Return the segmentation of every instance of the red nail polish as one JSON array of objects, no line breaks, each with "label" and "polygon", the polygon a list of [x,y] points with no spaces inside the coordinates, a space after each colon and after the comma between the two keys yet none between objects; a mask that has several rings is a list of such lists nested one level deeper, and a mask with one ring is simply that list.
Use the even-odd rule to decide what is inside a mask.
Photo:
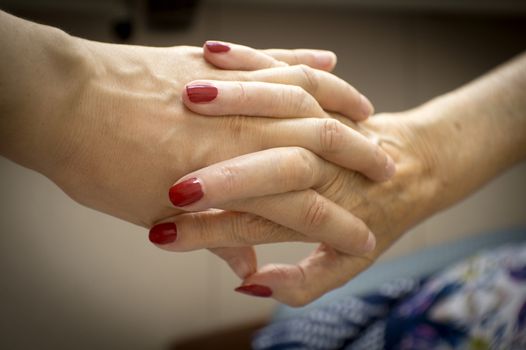
[{"label": "red nail polish", "polygon": [[201,184],[197,178],[191,178],[175,185],[170,188],[169,193],[170,200],[175,206],[182,207],[193,203],[197,201],[203,197],[204,193],[203,193]]},{"label": "red nail polish", "polygon": [[206,84],[192,84],[186,86],[187,94],[191,102],[198,103],[209,102],[213,100],[217,97],[218,93],[218,89],[214,86]]},{"label": "red nail polish", "polygon": [[175,241],[177,237],[177,229],[175,223],[163,223],[156,225],[151,228],[149,234],[149,239],[152,243],[161,245],[170,243]]},{"label": "red nail polish", "polygon": [[211,42],[206,42],[205,45],[208,50],[213,53],[222,53],[227,52],[231,49],[230,48],[229,46],[219,42],[215,42],[209,41]]},{"label": "red nail polish", "polygon": [[261,285],[254,284],[250,285],[246,285],[235,288],[235,291],[238,292],[249,295],[259,297],[268,297],[272,296],[272,290],[268,287]]}]

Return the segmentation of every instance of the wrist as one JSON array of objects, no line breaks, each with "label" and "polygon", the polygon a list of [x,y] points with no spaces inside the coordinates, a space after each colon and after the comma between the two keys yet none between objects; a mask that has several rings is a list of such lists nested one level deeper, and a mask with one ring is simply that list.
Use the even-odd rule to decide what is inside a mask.
[{"label": "wrist", "polygon": [[37,73],[30,71],[20,80],[26,83],[21,88],[26,94],[22,97],[27,99],[26,95],[31,93],[31,99],[24,101],[17,101],[18,105],[14,107],[13,118],[16,122],[17,134],[21,135],[11,143],[14,147],[11,156],[14,161],[39,172],[52,179],[58,171],[63,168],[70,145],[71,133],[76,134],[79,130],[72,130],[69,125],[72,117],[71,112],[74,106],[81,102],[82,89],[90,75],[89,53],[83,46],[81,41],[56,28],[42,26],[44,29],[38,39],[32,38],[39,41],[39,54],[37,59],[39,64]]},{"label": "wrist", "polygon": [[39,99],[39,105],[35,107],[35,115],[39,117],[42,128],[38,130],[42,154],[40,154],[36,170],[53,179],[67,164],[71,155],[73,138],[81,138],[81,130],[74,127],[75,111],[79,105],[84,104],[84,92],[88,83],[93,75],[94,67],[91,53],[82,39],[71,36],[64,32],[56,31],[46,48],[48,60],[46,62],[49,74],[47,78],[51,86]]},{"label": "wrist", "polygon": [[29,22],[0,11],[0,58],[3,63],[0,69],[0,150],[1,154],[20,164],[48,175],[53,167],[54,158],[58,156],[60,148],[59,131],[63,122],[77,90],[78,82],[85,76],[86,64],[78,44],[75,39],[59,29]]},{"label": "wrist", "polygon": [[489,106],[484,106],[482,101],[471,91],[462,88],[440,96],[409,112],[413,126],[415,142],[421,150],[420,157],[434,183],[432,200],[433,212],[445,209],[476,190],[515,162],[507,156],[513,153],[514,144],[509,148],[504,147],[507,132],[499,115],[492,115]]},{"label": "wrist", "polygon": [[450,186],[458,176],[459,168],[454,164],[456,161],[455,155],[458,145],[455,144],[455,140],[451,138],[455,124],[450,122],[449,117],[451,108],[449,99],[445,96],[441,96],[427,103],[407,112],[411,143],[421,168],[423,178],[427,180],[428,185],[426,187],[429,192],[426,196],[430,206],[429,211],[433,213],[446,207],[451,200],[448,198],[450,192],[455,190]]},{"label": "wrist", "polygon": [[[383,149],[389,154],[396,164],[396,173],[390,180],[373,187],[379,192],[375,195],[383,197],[384,207],[380,210],[385,210],[399,218],[396,222],[392,222],[388,230],[396,235],[404,232],[435,212],[437,207],[441,206],[439,193],[439,164],[434,153],[429,139],[422,135],[422,129],[429,126],[423,121],[428,119],[416,110],[402,112],[377,115],[358,125],[359,129],[376,140]],[[392,194],[391,199],[386,199],[386,194]]]}]

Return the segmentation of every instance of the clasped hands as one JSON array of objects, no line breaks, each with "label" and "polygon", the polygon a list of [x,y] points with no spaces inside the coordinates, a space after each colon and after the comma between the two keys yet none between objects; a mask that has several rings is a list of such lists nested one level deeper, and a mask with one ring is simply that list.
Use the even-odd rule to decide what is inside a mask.
[{"label": "clasped hands", "polygon": [[[83,204],[150,229],[149,239],[161,249],[178,252],[207,248],[222,258],[243,281],[238,291],[254,295],[270,297],[293,306],[304,305],[346,282],[369,265],[406,230],[423,216],[426,191],[420,189],[425,186],[426,170],[415,133],[413,113],[369,117],[373,110],[371,103],[353,87],[330,73],[337,61],[333,53],[315,50],[257,50],[231,43],[207,42],[203,48],[187,47],[161,48],[110,45],[77,39],[84,61],[76,75],[79,88],[64,95],[81,96],[82,104],[71,104],[68,117],[59,116],[55,132],[62,132],[61,143],[48,146],[55,151],[55,167],[46,174],[74,199]],[[319,242],[318,249],[296,265],[274,264],[258,267],[253,245],[286,241]]]}]

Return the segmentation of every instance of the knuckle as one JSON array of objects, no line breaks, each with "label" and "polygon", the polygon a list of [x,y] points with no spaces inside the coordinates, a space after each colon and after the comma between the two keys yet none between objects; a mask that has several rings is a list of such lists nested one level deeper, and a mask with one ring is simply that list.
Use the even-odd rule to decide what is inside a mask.
[{"label": "knuckle", "polygon": [[246,232],[250,232],[250,230],[247,230],[247,214],[241,213],[233,213],[229,222],[230,226],[227,234],[230,241],[238,244],[243,246],[252,244],[249,236],[244,233]]},{"label": "knuckle", "polygon": [[260,59],[261,63],[260,65],[261,69],[267,69],[275,67],[282,66],[280,63],[282,63],[281,62],[270,56],[263,54],[260,55],[257,53],[259,55]]},{"label": "knuckle", "polygon": [[318,193],[311,189],[308,193],[308,199],[306,200],[306,204],[303,216],[304,222],[312,229],[318,228],[324,225],[328,218],[328,209],[325,201],[322,196],[318,195]]},{"label": "knuckle", "polygon": [[212,227],[206,215],[195,214],[191,216],[191,222],[192,232],[196,232],[199,238],[197,239],[199,243],[205,246],[213,242],[216,235],[213,231]]},{"label": "knuckle", "polygon": [[319,129],[320,141],[320,145],[322,152],[327,153],[332,153],[340,150],[343,144],[344,140],[344,125],[337,120],[333,119],[324,119],[321,121],[321,125]]},{"label": "knuckle", "polygon": [[239,92],[237,96],[238,101],[242,102],[247,101],[248,97],[247,93],[246,92],[245,87],[243,83],[238,81],[236,84],[237,84]]},{"label": "knuckle", "polygon": [[319,82],[317,74],[315,70],[309,66],[304,64],[301,64],[297,66],[299,70],[300,76],[301,74],[302,87],[304,87],[308,92],[312,94],[316,92],[317,91],[319,86]]},{"label": "knuckle", "polygon": [[312,286],[308,286],[307,275],[304,269],[301,265],[297,265],[295,273],[297,276],[297,287],[294,292],[294,297],[289,305],[296,307],[304,306],[311,302],[315,298],[312,294]]},{"label": "knuckle", "polygon": [[365,164],[363,171],[367,173],[377,173],[384,170],[387,164],[388,160],[387,155],[379,145],[373,144],[371,151],[371,158]]},{"label": "knuckle", "polygon": [[281,155],[281,159],[279,167],[280,176],[286,183],[286,187],[292,189],[297,188],[301,188],[314,182],[316,174],[315,159],[313,154],[309,151],[300,147],[290,147],[288,153]]},{"label": "knuckle", "polygon": [[291,64],[295,64],[296,65],[301,63],[299,62],[302,62],[300,53],[296,50],[292,50],[291,53]]},{"label": "knuckle", "polygon": [[292,113],[298,114],[298,116],[302,116],[311,109],[312,105],[312,101],[306,91],[302,87],[291,85],[293,86],[288,86],[289,92],[286,96],[284,102],[290,105]]},{"label": "knuckle", "polygon": [[240,136],[246,134],[244,133],[250,131],[246,129],[250,129],[249,126],[248,118],[239,116],[233,116],[226,118],[221,118],[220,121],[221,125],[219,126],[223,131],[223,129],[230,133],[231,139],[238,139]]},{"label": "knuckle", "polygon": [[[249,246],[257,243],[262,240],[262,236],[261,232],[264,231],[264,227],[268,226],[264,219],[255,215],[241,212],[225,212],[218,230],[217,225],[213,228],[215,233],[213,237],[209,237],[213,234],[206,234],[204,238],[213,239],[222,244],[227,244],[237,246]],[[210,228],[207,232],[212,232]]]},{"label": "knuckle", "polygon": [[236,232],[239,232],[237,241],[246,245],[258,244],[275,242],[279,237],[279,226],[276,224],[262,217],[252,214],[243,214],[240,218]]},{"label": "knuckle", "polygon": [[267,271],[272,274],[275,278],[276,280],[283,281],[287,281],[291,279],[291,275],[288,270],[283,267],[283,266],[279,264],[272,263],[267,265],[266,264]]},{"label": "knuckle", "polygon": [[238,186],[236,179],[241,178],[240,169],[233,165],[227,164],[219,167],[218,171],[221,179],[222,188],[224,193],[233,193]]},{"label": "knuckle", "polygon": [[303,291],[297,291],[294,295],[294,296],[291,300],[287,302],[288,305],[292,307],[301,307],[305,306],[311,302],[314,298],[310,296],[309,292]]}]

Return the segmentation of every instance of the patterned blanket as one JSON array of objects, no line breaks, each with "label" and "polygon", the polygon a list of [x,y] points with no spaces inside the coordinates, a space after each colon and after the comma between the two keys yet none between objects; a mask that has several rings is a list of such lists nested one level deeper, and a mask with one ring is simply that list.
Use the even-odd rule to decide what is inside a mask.
[{"label": "patterned blanket", "polygon": [[480,253],[440,272],[422,279],[398,279],[385,284],[375,292],[360,297],[348,296],[325,304],[298,316],[273,323],[257,333],[253,341],[253,348],[257,350],[284,349],[344,349],[348,350],[407,349],[526,349],[526,242],[518,245],[505,245],[493,250]]}]

